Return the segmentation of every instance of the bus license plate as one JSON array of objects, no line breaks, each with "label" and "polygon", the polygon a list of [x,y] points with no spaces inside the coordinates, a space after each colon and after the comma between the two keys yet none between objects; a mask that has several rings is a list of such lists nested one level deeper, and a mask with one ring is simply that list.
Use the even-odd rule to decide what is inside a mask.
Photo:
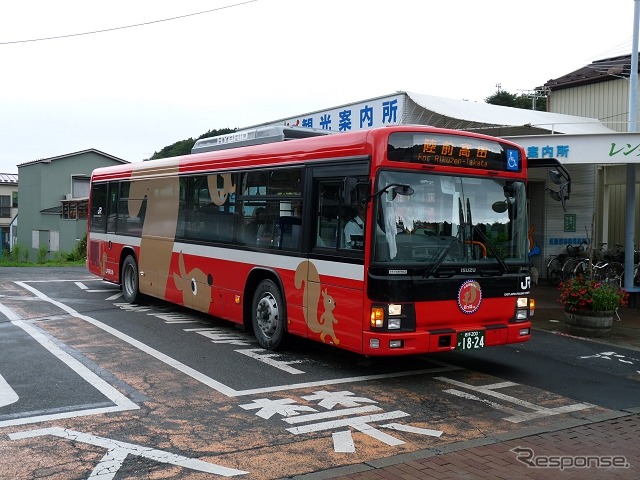
[{"label": "bus license plate", "polygon": [[485,346],[485,333],[482,329],[478,331],[469,331],[459,332],[457,335],[457,339],[456,350],[470,350],[482,348]]}]

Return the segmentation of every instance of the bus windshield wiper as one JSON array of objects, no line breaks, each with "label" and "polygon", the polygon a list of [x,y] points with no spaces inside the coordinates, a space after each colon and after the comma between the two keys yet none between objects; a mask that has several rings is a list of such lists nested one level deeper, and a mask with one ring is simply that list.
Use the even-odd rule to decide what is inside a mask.
[{"label": "bus windshield wiper", "polygon": [[436,273],[439,268],[443,263],[449,253],[450,252],[454,242],[452,239],[447,246],[440,251],[435,261],[432,266],[425,269],[424,278],[427,278]]},{"label": "bus windshield wiper", "polygon": [[508,273],[509,269],[501,255],[497,251],[495,246],[478,226],[479,225],[475,225],[471,228],[473,228],[473,232],[478,234],[478,235],[482,240],[483,242],[489,249],[494,256],[496,260],[499,264],[504,273]]}]

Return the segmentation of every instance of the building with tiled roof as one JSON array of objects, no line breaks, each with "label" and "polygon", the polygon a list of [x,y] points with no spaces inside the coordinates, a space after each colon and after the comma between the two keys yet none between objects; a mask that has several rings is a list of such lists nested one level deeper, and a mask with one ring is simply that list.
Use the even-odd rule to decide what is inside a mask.
[{"label": "building with tiled roof", "polygon": [[[572,171],[573,179],[585,186],[585,196],[579,200],[583,204],[592,204],[595,215],[576,215],[576,221],[580,228],[588,234],[593,221],[595,225],[594,246],[605,241],[610,247],[620,243],[631,250],[635,245],[627,245],[627,211],[640,208],[637,194],[635,206],[627,201],[626,186],[629,169],[635,163],[636,181],[640,179],[640,133],[629,131],[629,103],[631,64],[631,53],[594,61],[578,69],[547,81],[542,88],[547,94],[547,104],[550,112],[569,115],[580,115],[598,119],[603,124],[617,132],[625,132],[602,143],[603,161],[598,165],[575,166]],[[640,238],[640,223],[635,221],[634,239]],[[594,144],[589,137],[583,144],[594,152]],[[564,253],[557,249],[556,253]]]},{"label": "building with tiled roof", "polygon": [[627,132],[629,96],[629,82],[631,59],[631,54],[596,60],[585,66],[556,78],[548,80],[540,89],[546,91],[549,112],[568,115],[575,115],[596,118],[610,129],[620,132]]}]

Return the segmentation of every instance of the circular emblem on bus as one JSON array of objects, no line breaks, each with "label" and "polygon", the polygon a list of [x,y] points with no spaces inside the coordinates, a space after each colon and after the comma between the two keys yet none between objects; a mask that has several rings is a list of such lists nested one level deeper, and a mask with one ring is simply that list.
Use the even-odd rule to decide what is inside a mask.
[{"label": "circular emblem on bus", "polygon": [[461,311],[466,314],[471,314],[477,311],[482,301],[482,293],[481,288],[478,282],[474,280],[466,280],[460,287],[458,293],[458,305]]}]

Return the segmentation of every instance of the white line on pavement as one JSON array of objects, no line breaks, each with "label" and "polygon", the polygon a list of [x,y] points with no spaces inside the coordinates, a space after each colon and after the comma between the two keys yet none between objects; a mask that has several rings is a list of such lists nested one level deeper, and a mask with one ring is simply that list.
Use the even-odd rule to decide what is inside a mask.
[{"label": "white line on pavement", "polygon": [[23,330],[46,349],[116,405],[115,406],[52,414],[44,414],[31,417],[0,421],[0,427],[28,424],[37,422],[112,412],[139,409],[139,406],[130,400],[116,389],[76,359],[61,349],[46,335],[37,327],[24,321],[11,309],[0,303],[0,312],[4,315],[16,326]]},{"label": "white line on pavement", "polygon": [[0,374],[0,407],[12,404],[18,401],[19,397],[15,391],[11,387]]},{"label": "white line on pavement", "polygon": [[132,337],[89,316],[82,314],[65,304],[51,298],[25,282],[15,282],[41,299],[54,305],[76,318],[80,319],[110,334],[171,367],[187,375],[205,385],[229,397],[234,397],[284,391],[312,387],[353,383],[388,378],[395,378],[409,376],[418,376],[424,374],[434,374],[461,370],[461,367],[453,366],[438,362],[432,362],[443,366],[406,372],[401,372],[334,379],[244,390],[236,390],[210,377],[147,345]]}]

